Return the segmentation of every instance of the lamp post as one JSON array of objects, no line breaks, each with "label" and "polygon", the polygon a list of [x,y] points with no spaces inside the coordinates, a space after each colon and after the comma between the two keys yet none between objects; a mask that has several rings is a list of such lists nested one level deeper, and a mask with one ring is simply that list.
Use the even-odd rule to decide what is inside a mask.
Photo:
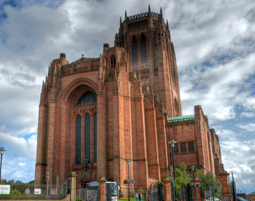
[{"label": "lamp post", "polygon": [[1,147],[0,149],[1,155],[1,160],[0,173],[0,184],[1,182],[1,176],[2,164],[2,160],[4,152],[5,151],[7,150],[3,148],[5,147]]},{"label": "lamp post", "polygon": [[213,178],[212,180],[213,173],[214,172],[210,171],[211,177],[212,190],[212,194],[213,200],[214,201],[214,197],[213,184]]},{"label": "lamp post", "polygon": [[173,162],[173,171],[174,175],[173,188],[173,197],[174,199],[173,200],[175,201],[176,197],[176,183],[175,168],[174,153],[174,144],[177,143],[174,139],[171,140],[167,143],[171,144],[172,148]]},{"label": "lamp post", "polygon": [[130,194],[129,181],[129,164],[131,160],[127,159],[129,160],[126,160],[128,165],[128,201],[130,201]]},{"label": "lamp post", "polygon": [[191,168],[193,172],[193,179],[194,187],[195,191],[194,189],[195,193],[194,195],[196,196],[196,201],[197,201],[197,197],[196,190],[195,181],[194,172],[195,166],[191,166]]}]

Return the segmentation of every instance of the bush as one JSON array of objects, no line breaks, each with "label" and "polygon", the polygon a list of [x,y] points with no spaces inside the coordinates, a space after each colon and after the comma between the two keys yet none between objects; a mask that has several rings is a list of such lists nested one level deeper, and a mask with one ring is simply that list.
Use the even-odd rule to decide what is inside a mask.
[{"label": "bush", "polygon": [[78,198],[76,195],[76,201],[83,201],[83,198]]},{"label": "bush", "polygon": [[11,190],[10,195],[13,196],[21,196],[21,192],[19,190],[15,189],[13,190]]}]

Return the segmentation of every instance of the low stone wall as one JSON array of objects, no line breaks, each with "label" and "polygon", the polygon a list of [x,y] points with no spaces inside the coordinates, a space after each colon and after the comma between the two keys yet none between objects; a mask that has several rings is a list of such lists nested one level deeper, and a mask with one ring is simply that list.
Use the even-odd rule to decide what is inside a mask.
[{"label": "low stone wall", "polygon": [[[71,201],[69,200],[71,199],[70,194],[68,194],[62,199],[57,201]],[[35,201],[43,201],[47,200],[48,201],[56,201],[56,200],[45,199],[45,200],[34,200]],[[34,201],[31,199],[27,200],[23,199],[21,200],[24,201]],[[10,201],[15,201],[19,200],[17,196],[17,199],[13,200],[7,200]]]}]

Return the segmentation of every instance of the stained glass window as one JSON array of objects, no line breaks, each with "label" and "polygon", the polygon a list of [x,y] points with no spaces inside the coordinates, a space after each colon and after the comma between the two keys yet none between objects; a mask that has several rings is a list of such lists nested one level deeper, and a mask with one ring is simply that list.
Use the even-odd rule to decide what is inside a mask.
[{"label": "stained glass window", "polygon": [[142,60],[142,64],[147,64],[147,50],[146,47],[147,49],[146,44],[146,38],[144,34],[142,34],[141,39],[141,46]]},{"label": "stained glass window", "polygon": [[135,36],[133,36],[132,41],[132,50],[133,62],[133,66],[138,66],[138,59],[137,44],[137,40]]},{"label": "stained glass window", "polygon": [[94,93],[89,91],[85,93],[78,99],[80,100],[78,100],[76,105],[81,105],[89,103],[96,103],[97,101],[97,95]]},{"label": "stained glass window", "polygon": [[81,116],[77,116],[76,119],[76,131],[75,146],[75,164],[77,165],[81,164]]},{"label": "stained glass window", "polygon": [[94,117],[94,163],[97,163],[97,114],[95,114]]},{"label": "stained glass window", "polygon": [[87,157],[88,161],[89,164],[91,161],[91,137],[90,132],[91,128],[90,124],[91,126],[90,119],[91,119],[89,114],[88,113],[85,117],[85,156]]}]

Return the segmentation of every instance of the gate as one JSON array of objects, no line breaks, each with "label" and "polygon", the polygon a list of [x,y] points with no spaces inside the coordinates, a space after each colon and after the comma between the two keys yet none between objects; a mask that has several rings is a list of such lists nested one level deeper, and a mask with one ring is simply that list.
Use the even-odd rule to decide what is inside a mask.
[{"label": "gate", "polygon": [[111,197],[112,193],[111,185],[110,184],[106,184],[106,201],[111,201]]},{"label": "gate", "polygon": [[81,198],[85,201],[98,201],[99,193],[99,187],[97,186],[87,186],[87,188],[79,189],[76,194],[77,196],[77,197]]}]

